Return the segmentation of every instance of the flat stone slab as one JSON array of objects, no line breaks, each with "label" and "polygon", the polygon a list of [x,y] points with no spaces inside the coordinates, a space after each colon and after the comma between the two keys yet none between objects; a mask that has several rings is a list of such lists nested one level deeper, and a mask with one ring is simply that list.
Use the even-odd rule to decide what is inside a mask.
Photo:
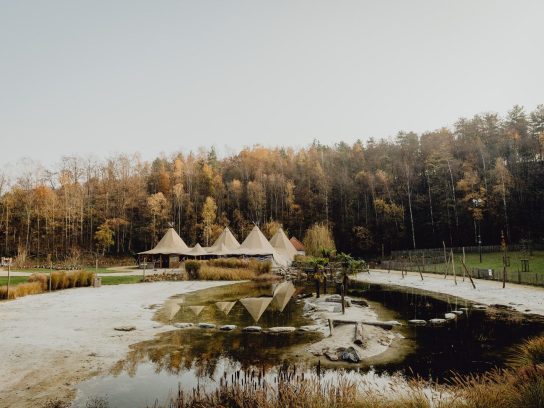
[{"label": "flat stone slab", "polygon": [[448,321],[445,319],[437,318],[433,318],[428,321],[428,323],[435,326],[439,326],[443,325]]},{"label": "flat stone slab", "polygon": [[304,326],[300,326],[298,330],[300,331],[307,332],[314,332],[319,330],[320,328],[320,326],[318,325],[308,325]]},{"label": "flat stone slab", "polygon": [[457,317],[457,315],[453,313],[445,313],[444,318],[447,320],[455,320]]},{"label": "flat stone slab", "polygon": [[179,322],[181,323],[176,323],[175,322],[174,327],[179,328],[181,329],[194,327],[194,325],[193,323],[183,322]]},{"label": "flat stone slab", "polygon": [[199,328],[206,329],[212,329],[216,327],[216,325],[211,323],[199,323],[198,326]]},{"label": "flat stone slab", "polygon": [[230,331],[235,330],[237,326],[235,325],[223,325],[219,327],[219,330],[226,331]]},{"label": "flat stone slab", "polygon": [[119,331],[127,332],[130,331],[136,330],[136,327],[134,326],[117,326],[119,327],[115,327],[114,330]]},{"label": "flat stone slab", "polygon": [[456,314],[454,315],[460,316],[464,314],[465,313],[461,310],[454,310],[450,312],[454,314]]},{"label": "flat stone slab", "polygon": [[479,305],[474,305],[473,308],[475,310],[485,310],[489,307],[485,305],[483,305],[477,304]]},{"label": "flat stone slab", "polygon": [[425,320],[417,319],[411,319],[413,320],[408,320],[408,324],[415,326],[423,326],[427,325],[427,322]]},{"label": "flat stone slab", "polygon": [[293,332],[297,329],[294,327],[273,327],[266,330],[270,333],[288,333]]},{"label": "flat stone slab", "polygon": [[252,332],[256,333],[257,332],[261,332],[262,330],[263,329],[259,326],[248,326],[242,329],[245,332]]}]

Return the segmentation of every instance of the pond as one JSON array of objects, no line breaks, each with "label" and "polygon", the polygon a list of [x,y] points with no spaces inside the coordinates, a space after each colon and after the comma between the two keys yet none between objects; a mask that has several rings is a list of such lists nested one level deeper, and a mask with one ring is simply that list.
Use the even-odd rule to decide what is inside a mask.
[{"label": "pond", "polygon": [[[104,397],[112,407],[138,407],[164,403],[181,388],[189,392],[195,388],[214,389],[224,375],[228,377],[239,370],[258,372],[267,375],[277,372],[278,367],[291,366],[300,371],[315,372],[319,364],[321,374],[333,378],[338,373],[347,371],[354,378],[377,374],[386,376],[399,372],[406,377],[421,377],[446,382],[455,372],[463,374],[483,372],[497,366],[503,366],[511,348],[521,340],[544,331],[542,320],[524,319],[521,315],[498,309],[479,311],[472,309],[470,304],[456,298],[433,295],[414,290],[394,289],[355,282],[351,284],[350,295],[362,296],[378,314],[380,320],[398,320],[403,326],[394,328],[403,338],[394,342],[387,352],[356,365],[330,362],[322,356],[316,357],[304,351],[308,344],[318,341],[323,335],[317,332],[299,332],[276,334],[242,332],[239,328],[254,325],[255,321],[239,301],[227,315],[215,307],[215,302],[238,300],[245,297],[270,296],[274,287],[269,283],[246,282],[182,295],[175,299],[182,306],[170,322],[165,308],[158,309],[155,318],[163,324],[209,322],[217,325],[230,324],[238,326],[237,330],[229,332],[196,328],[176,329],[163,333],[148,341],[133,345],[126,358],[118,362],[109,375],[93,378],[80,384],[74,407],[84,406],[90,397]],[[304,316],[304,300],[292,298],[282,313],[269,306],[257,324],[262,327],[312,325],[313,321]],[[469,308],[464,316],[443,327],[412,327],[406,324],[409,319],[432,319],[461,308]],[[310,293],[316,290],[312,285],[298,288],[301,293]],[[206,306],[197,317],[190,307],[196,305]]]}]

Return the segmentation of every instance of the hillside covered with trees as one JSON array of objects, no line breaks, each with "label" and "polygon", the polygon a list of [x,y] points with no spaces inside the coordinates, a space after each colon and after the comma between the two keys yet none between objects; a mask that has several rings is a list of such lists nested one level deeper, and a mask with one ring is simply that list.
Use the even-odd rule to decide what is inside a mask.
[{"label": "hillside covered with trees", "polygon": [[188,154],[176,153],[147,162],[136,156],[118,155],[104,160],[65,156],[55,168],[44,168],[33,162],[24,162],[11,178],[0,172],[0,253],[5,256],[25,250],[28,256],[61,259],[73,251],[129,255],[151,247],[171,222],[189,245],[210,243],[227,223],[240,240],[245,237],[255,222],[267,231],[267,224],[276,221],[283,224],[288,233],[302,239],[307,228],[314,223],[327,223],[331,226],[338,249],[360,255],[403,248],[426,248],[447,245],[474,245],[480,226],[483,245],[499,243],[502,230],[510,243],[524,239],[541,240],[544,234],[544,104],[530,113],[517,105],[503,117],[492,113],[459,119],[452,129],[445,128],[421,134],[403,132],[391,139],[325,146],[317,142],[303,149],[252,147],[221,159],[211,150]]}]

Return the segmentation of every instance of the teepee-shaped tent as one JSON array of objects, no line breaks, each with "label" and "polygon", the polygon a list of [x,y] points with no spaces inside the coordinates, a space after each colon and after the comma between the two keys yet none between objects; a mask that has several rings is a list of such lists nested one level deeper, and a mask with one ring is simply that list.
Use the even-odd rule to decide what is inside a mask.
[{"label": "teepee-shaped tent", "polygon": [[163,237],[153,249],[138,253],[141,255],[170,255],[174,254],[178,255],[182,254],[188,250],[188,247],[182,239],[173,228],[169,228]]},{"label": "teepee-shaped tent", "polygon": [[208,252],[215,252],[219,250],[223,246],[229,251],[235,250],[240,247],[240,243],[236,239],[228,227],[225,227],[221,234],[216,240],[212,246],[208,248]]},{"label": "teepee-shaped tent", "polygon": [[218,247],[213,250],[208,250],[208,255],[219,256],[227,256],[232,254],[234,252],[233,251],[228,249],[225,245],[224,243],[220,243],[219,247]]},{"label": "teepee-shaped tent", "polygon": [[185,255],[193,257],[198,257],[202,256],[209,255],[209,254],[198,242],[194,247],[184,252],[184,256]]},{"label": "teepee-shaped tent", "polygon": [[241,299],[240,301],[250,314],[253,318],[255,322],[259,322],[258,321],[262,315],[273,299],[272,297],[262,297],[258,298],[249,298]]},{"label": "teepee-shaped tent", "polygon": [[232,252],[235,253],[233,254],[251,256],[272,256],[274,263],[280,266],[288,266],[291,261],[283,257],[269,242],[257,226],[255,226],[237,250]]},{"label": "teepee-shaped tent", "polygon": [[295,256],[297,253],[296,249],[285,234],[282,228],[279,228],[278,230],[270,240],[270,244],[285,258],[293,262]]},{"label": "teepee-shaped tent", "polygon": [[294,286],[291,281],[287,281],[280,284],[275,288],[273,296],[274,303],[277,308],[280,312],[284,312],[283,311],[289,302],[296,290]]}]

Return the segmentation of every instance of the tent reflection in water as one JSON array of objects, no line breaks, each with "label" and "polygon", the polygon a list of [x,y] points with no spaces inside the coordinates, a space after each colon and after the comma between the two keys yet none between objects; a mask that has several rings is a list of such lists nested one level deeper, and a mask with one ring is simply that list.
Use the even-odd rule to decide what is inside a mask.
[{"label": "tent reflection in water", "polygon": [[249,298],[241,299],[240,301],[250,314],[253,318],[255,322],[259,322],[258,321],[266,309],[270,304],[273,299],[272,297],[260,297],[258,298]]},{"label": "tent reflection in water", "polygon": [[234,306],[236,302],[216,302],[215,304],[219,310],[225,314],[226,315],[228,315]]},{"label": "tent reflection in water", "polygon": [[189,306],[188,308],[196,315],[194,316],[199,316],[202,311],[205,307],[206,306]]},{"label": "tent reflection in water", "polygon": [[296,291],[294,286],[291,281],[287,281],[280,284],[276,287],[274,291],[273,298],[274,303],[273,304],[275,308],[281,312],[283,311]]},{"label": "tent reflection in water", "polygon": [[183,303],[183,300],[172,300],[167,302],[165,305],[165,312],[169,321],[171,321],[178,312],[179,311],[181,307],[180,303]]}]

